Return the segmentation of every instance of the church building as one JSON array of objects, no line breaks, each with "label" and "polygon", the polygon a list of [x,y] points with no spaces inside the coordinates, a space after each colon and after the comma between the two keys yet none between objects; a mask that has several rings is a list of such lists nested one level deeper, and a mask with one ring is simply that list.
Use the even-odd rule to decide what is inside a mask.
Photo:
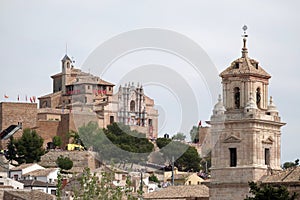
[{"label": "church building", "polygon": [[[53,79],[53,89],[52,93],[39,97],[38,121],[56,121],[61,122],[57,129],[57,133],[52,133],[51,135],[56,134],[65,138],[64,143],[68,142],[65,135],[71,130],[76,131],[81,126],[91,121],[97,122],[100,128],[105,128],[114,122],[120,122],[129,125],[132,130],[136,130],[145,134],[147,138],[157,138],[158,130],[158,112],[154,107],[154,100],[145,95],[142,84],[129,83],[119,87],[118,91],[114,94],[114,84],[105,81],[99,77],[83,71],[74,67],[74,63],[67,54],[62,58],[61,72],[50,77]],[[37,129],[39,129],[43,126],[38,126]]]},{"label": "church building", "polygon": [[[211,126],[212,162],[209,190],[211,200],[243,200],[249,193],[248,181],[258,181],[262,176],[271,174],[281,170],[280,163],[280,153],[281,133],[280,128],[285,125],[281,120],[277,109],[268,93],[269,81],[271,77],[262,67],[258,61],[249,57],[247,46],[247,35],[244,31],[242,52],[241,57],[233,61],[220,75],[222,79],[223,95],[219,97],[218,102],[215,106],[211,118],[208,122]],[[246,31],[246,26],[243,30]]]}]

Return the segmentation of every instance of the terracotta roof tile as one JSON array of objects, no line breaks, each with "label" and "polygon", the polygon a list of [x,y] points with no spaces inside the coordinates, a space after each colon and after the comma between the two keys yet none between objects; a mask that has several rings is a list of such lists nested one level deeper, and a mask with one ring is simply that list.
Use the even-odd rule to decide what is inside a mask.
[{"label": "terracotta roof tile", "polygon": [[207,186],[203,185],[183,185],[181,186],[170,186],[166,188],[150,193],[148,193],[144,195],[144,199],[174,199],[190,197],[209,197],[209,190]]}]

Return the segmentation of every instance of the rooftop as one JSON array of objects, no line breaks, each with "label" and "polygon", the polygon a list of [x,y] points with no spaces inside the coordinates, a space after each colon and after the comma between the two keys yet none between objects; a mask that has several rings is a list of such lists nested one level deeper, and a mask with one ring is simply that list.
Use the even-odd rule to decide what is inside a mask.
[{"label": "rooftop", "polygon": [[57,168],[47,168],[45,169],[40,169],[29,172],[22,175],[24,177],[31,176],[35,177],[42,176],[47,176],[51,173],[59,169]]},{"label": "rooftop", "polygon": [[207,186],[203,185],[183,185],[181,186],[170,186],[166,188],[157,191],[151,192],[153,193],[148,193],[144,195],[144,199],[181,199],[189,197],[189,198],[196,197],[200,198],[201,197],[209,199],[209,190]]}]

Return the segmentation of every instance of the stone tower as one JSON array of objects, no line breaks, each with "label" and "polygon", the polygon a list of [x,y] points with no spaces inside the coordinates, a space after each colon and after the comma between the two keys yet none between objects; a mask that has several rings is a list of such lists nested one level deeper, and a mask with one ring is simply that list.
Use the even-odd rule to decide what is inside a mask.
[{"label": "stone tower", "polygon": [[71,77],[71,69],[73,68],[72,64],[72,60],[67,56],[67,53],[61,61],[62,61],[62,81],[61,88],[62,94],[66,94],[66,85],[68,85]]},{"label": "stone tower", "polygon": [[219,100],[214,109],[210,121],[213,147],[212,148],[212,160],[210,190],[210,200],[243,200],[249,192],[248,181],[258,181],[264,175],[273,173],[276,170],[280,170],[280,144],[281,136],[280,127],[286,124],[281,122],[278,111],[273,103],[272,96],[268,104],[268,87],[271,76],[260,66],[258,61],[252,59],[248,56],[247,41],[247,35],[244,33],[242,53],[242,56],[231,63],[232,64],[219,75],[222,79],[223,91],[223,102],[220,96]]}]

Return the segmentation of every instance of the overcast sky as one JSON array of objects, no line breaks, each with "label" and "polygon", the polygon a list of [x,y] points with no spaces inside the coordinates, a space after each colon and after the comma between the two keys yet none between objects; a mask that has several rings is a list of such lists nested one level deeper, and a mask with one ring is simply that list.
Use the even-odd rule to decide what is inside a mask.
[{"label": "overcast sky", "polygon": [[[219,72],[225,69],[232,61],[240,56],[242,43],[241,36],[242,32],[241,27],[247,23],[249,37],[248,42],[249,56],[258,60],[264,69],[272,75],[269,87],[269,92],[278,108],[283,121],[288,124],[282,129],[282,162],[300,158],[300,134],[298,126],[300,113],[300,88],[298,59],[300,55],[300,17],[299,10],[300,4],[298,0],[288,1],[271,0],[261,1],[257,0],[247,1],[232,0],[228,1],[221,1],[213,0],[209,1],[191,0],[182,1],[170,0],[109,0],[105,1],[59,0],[40,1],[28,0],[0,0],[0,65],[1,69],[0,78],[0,99],[4,101],[3,94],[9,95],[9,101],[16,101],[18,94],[23,101],[26,95],[31,96],[40,96],[52,92],[52,82],[50,75],[60,72],[60,61],[66,52],[66,42],[68,46],[68,54],[74,58],[78,67],[83,69],[82,65],[93,51],[104,42],[115,36],[125,32],[143,28],[159,28],[173,31],[183,35],[197,43],[207,54]],[[199,109],[202,113],[195,117],[208,121],[215,100],[204,98]],[[143,65],[140,53],[119,61],[116,65]],[[169,55],[156,55],[157,52],[152,54],[155,60],[159,58],[164,65],[170,65],[174,64],[177,58],[168,59],[169,63],[163,61]],[[169,94],[160,99],[153,93],[153,89],[149,88],[149,95],[162,104]],[[162,117],[167,116],[168,108],[161,105]],[[93,73],[95,66],[84,66]],[[174,130],[170,127],[166,127],[162,132]],[[173,122],[170,118],[166,126],[170,126]],[[193,85],[192,88],[205,86]]]}]

